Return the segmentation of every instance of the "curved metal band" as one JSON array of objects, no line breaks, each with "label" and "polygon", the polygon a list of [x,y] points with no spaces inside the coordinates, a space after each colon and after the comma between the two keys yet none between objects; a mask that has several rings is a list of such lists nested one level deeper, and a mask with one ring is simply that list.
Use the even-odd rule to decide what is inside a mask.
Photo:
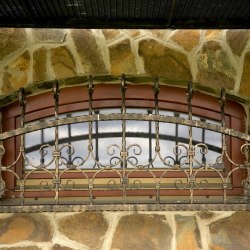
[{"label": "curved metal band", "polygon": [[88,115],[73,117],[64,118],[56,120],[51,120],[37,123],[13,130],[0,134],[0,141],[20,135],[42,129],[49,128],[57,126],[77,123],[86,122],[100,121],[121,120],[130,120],[147,121],[151,121],[168,123],[172,123],[206,129],[211,131],[218,132],[223,134],[232,136],[243,140],[250,143],[250,135],[237,131],[233,129],[226,128],[219,125],[211,124],[205,122],[185,119],[177,117],[159,115],[149,114],[123,114],[119,113],[117,114],[98,114]]}]

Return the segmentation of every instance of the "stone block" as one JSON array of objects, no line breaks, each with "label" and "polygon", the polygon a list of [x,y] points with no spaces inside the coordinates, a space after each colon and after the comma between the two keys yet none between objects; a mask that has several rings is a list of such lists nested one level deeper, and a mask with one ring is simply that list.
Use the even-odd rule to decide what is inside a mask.
[{"label": "stone block", "polygon": [[198,45],[200,38],[200,31],[198,30],[180,30],[178,31],[170,38],[182,47],[187,51],[190,51]]},{"label": "stone block", "polygon": [[26,34],[25,29],[5,28],[0,28],[0,61],[1,61],[7,56],[21,48],[24,48],[27,44],[27,38]]},{"label": "stone block", "polygon": [[250,31],[248,30],[228,30],[226,34],[226,39],[229,45],[230,46],[233,53],[239,56],[241,56],[242,52],[244,49],[250,37]]},{"label": "stone block", "polygon": [[245,56],[243,70],[240,86],[239,93],[244,96],[250,97],[250,52],[247,52]]},{"label": "stone block", "polygon": [[167,78],[171,80],[183,80],[187,81],[192,79],[190,68],[187,57],[182,53],[167,47],[163,45],[152,39],[142,40],[139,44],[139,55],[143,58],[144,62],[144,68],[146,73],[155,76],[163,77]]},{"label": "stone block", "polygon": [[201,244],[200,233],[194,216],[187,216],[177,215],[175,216],[176,224],[176,250],[197,250],[202,249]]},{"label": "stone block", "polygon": [[70,239],[85,245],[92,249],[98,249],[102,246],[103,238],[108,228],[108,224],[106,220],[101,213],[95,212],[85,212],[77,214],[71,216],[67,216],[59,221],[59,231],[63,234]]},{"label": "stone block", "polygon": [[29,69],[30,59],[30,55],[28,51],[25,51],[23,54],[18,57],[12,62],[7,66],[4,69],[3,83],[2,88],[2,92],[5,94],[9,94],[11,91],[19,89],[20,87],[24,87],[27,84],[28,80]]},{"label": "stone block", "polygon": [[123,73],[128,74],[132,74],[130,75],[136,74],[137,70],[136,71],[135,57],[132,51],[131,50],[130,40],[126,39],[113,46],[109,47],[110,58],[111,70],[111,74],[115,75],[119,75]]},{"label": "stone block", "polygon": [[69,77],[76,75],[75,63],[74,59],[72,55],[66,46],[62,46],[60,47],[59,47],[51,49],[51,62],[52,66],[55,76],[57,79]]},{"label": "stone block", "polygon": [[53,246],[52,249],[53,250],[73,250],[75,249],[71,248],[59,245],[60,244],[57,244]]},{"label": "stone block", "polygon": [[235,84],[234,78],[236,74],[236,70],[232,65],[226,52],[221,46],[218,42],[213,41],[209,41],[204,44],[201,50],[198,54],[198,58],[197,62],[198,70],[197,80],[202,84],[214,87],[224,87],[228,89],[233,89]]},{"label": "stone block", "polygon": [[33,36],[35,41],[39,42],[48,43],[60,43],[64,42],[65,36],[66,33],[64,29],[33,29],[32,32]]},{"label": "stone block", "polygon": [[116,250],[129,250],[133,249],[140,250],[146,250],[171,249],[171,245],[172,233],[170,226],[166,223],[165,219],[166,219],[163,215],[151,214],[153,215],[145,214],[131,214],[133,215],[128,215],[121,218],[118,224],[114,235],[112,244],[111,249]]},{"label": "stone block", "polygon": [[52,238],[52,229],[50,224],[45,215],[39,214],[25,214],[19,213],[21,214],[16,214],[12,216],[5,219],[0,219],[0,244],[8,244],[15,243],[23,241],[46,242],[50,241]]},{"label": "stone block", "polygon": [[250,218],[250,212],[236,212],[231,216],[212,223],[209,226],[211,242],[211,250],[223,250],[221,249],[230,250],[234,250],[238,249],[242,250],[246,250],[250,249],[250,222],[249,224]]},{"label": "stone block", "polygon": [[115,29],[103,29],[102,32],[107,42],[108,41],[114,39],[120,35],[121,34],[119,30]]},{"label": "stone block", "polygon": [[101,52],[98,46],[94,35],[89,30],[81,29],[75,29],[71,30],[71,36],[73,40],[78,54],[80,58],[81,62],[84,72],[81,73],[88,74],[104,74],[108,73],[108,72],[105,66]]},{"label": "stone block", "polygon": [[44,47],[42,47],[35,51],[33,55],[33,82],[37,82],[45,80],[48,78],[47,70],[46,66],[47,62],[47,49]]}]

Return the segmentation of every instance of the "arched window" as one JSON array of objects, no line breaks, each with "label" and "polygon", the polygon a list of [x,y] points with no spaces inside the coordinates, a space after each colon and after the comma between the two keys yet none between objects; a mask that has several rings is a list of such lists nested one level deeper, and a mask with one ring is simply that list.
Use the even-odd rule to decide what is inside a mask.
[{"label": "arched window", "polygon": [[224,91],[219,99],[199,92],[193,92],[190,84],[187,89],[159,85],[158,80],[153,84],[126,84],[123,77],[121,86],[117,84],[93,84],[91,80],[88,86],[76,86],[59,89],[55,83],[54,93],[48,92],[24,98],[24,92],[20,92],[20,107],[17,102],[2,108],[2,121],[3,131],[14,131],[1,134],[5,151],[2,164],[5,169],[2,173],[5,186],[5,197],[20,197],[21,202],[30,203],[46,201],[60,203],[147,203],[188,203],[225,202],[244,193],[242,183],[246,178],[247,162],[240,150],[247,138],[243,133],[245,129],[245,112],[241,105],[232,101],[225,102]]}]

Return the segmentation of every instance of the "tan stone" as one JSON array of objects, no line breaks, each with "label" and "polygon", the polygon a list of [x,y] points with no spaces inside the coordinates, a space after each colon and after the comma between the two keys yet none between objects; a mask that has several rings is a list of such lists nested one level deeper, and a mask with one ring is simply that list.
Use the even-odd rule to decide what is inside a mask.
[{"label": "tan stone", "polygon": [[185,249],[186,250],[198,250],[202,248],[201,246],[200,233],[194,216],[185,216],[177,215],[175,216],[176,222],[176,248],[177,250],[181,250]]},{"label": "tan stone", "polygon": [[5,94],[9,94],[11,91],[16,90],[26,85],[28,81],[28,74],[29,70],[30,56],[28,51],[25,51],[25,52],[14,60],[14,61],[4,68],[3,84],[2,88],[2,92]]},{"label": "tan stone", "polygon": [[120,31],[115,29],[103,29],[102,32],[104,36],[107,41],[114,39],[120,35]]},{"label": "tan stone", "polygon": [[165,217],[161,215],[133,214],[132,215],[128,215],[121,218],[117,226],[115,234],[114,233],[111,249],[116,250],[129,250],[134,249],[138,250],[171,249],[171,242],[172,234],[171,230],[169,226],[165,221]]},{"label": "tan stone", "polygon": [[125,31],[132,37],[135,37],[140,36],[141,33],[140,30],[134,29],[130,29]]},{"label": "tan stone", "polygon": [[155,30],[151,30],[151,34],[156,37],[162,39],[172,31],[168,30],[161,30],[153,29]]},{"label": "tan stone", "polygon": [[72,38],[73,39],[83,67],[84,71],[83,73],[88,74],[104,74],[108,73],[104,63],[102,55],[100,51],[96,42],[95,37],[89,30],[81,29],[73,29],[75,30],[71,30],[71,34]]},{"label": "tan stone", "polygon": [[64,29],[33,29],[32,32],[35,40],[39,42],[59,43],[60,43],[64,42],[65,36],[66,33]]},{"label": "tan stone", "polygon": [[233,52],[235,54],[239,56],[240,56],[246,45],[250,37],[250,31],[248,30],[228,30],[226,34],[226,37],[227,41]]},{"label": "tan stone", "polygon": [[59,47],[51,49],[51,62],[54,73],[56,78],[64,78],[74,76],[76,73],[75,67],[75,63],[72,55],[66,46],[62,46],[60,47]]},{"label": "tan stone", "polygon": [[127,39],[117,44],[110,47],[109,48],[110,56],[111,70],[111,74],[115,75],[119,75],[123,73],[128,74],[134,74],[138,71],[136,71],[135,57],[131,50],[130,41],[131,40]]},{"label": "tan stone", "polygon": [[205,37],[208,39],[213,40],[220,39],[222,32],[222,30],[219,30],[214,29],[210,30],[207,30],[205,33]]},{"label": "tan stone", "polygon": [[246,52],[244,63],[242,76],[240,86],[239,92],[240,94],[245,96],[250,97],[250,52],[248,52],[247,54]]},{"label": "tan stone", "polygon": [[198,71],[197,80],[202,84],[218,87],[224,87],[228,89],[233,89],[235,84],[234,78],[236,74],[236,70],[232,65],[225,50],[221,47],[219,43],[214,41],[209,41],[204,44],[201,50],[198,54],[198,59],[197,64],[199,72]]},{"label": "tan stone", "polygon": [[187,81],[192,79],[190,68],[186,55],[172,49],[168,48],[154,40],[150,39],[151,40],[144,40],[139,43],[139,55],[143,58],[145,71],[148,74],[161,77],[165,77],[172,80],[183,80]]},{"label": "tan stone", "polygon": [[200,38],[200,31],[196,30],[180,30],[178,31],[170,38],[181,46],[187,51],[190,51],[198,45]]},{"label": "tan stone", "polygon": [[4,59],[5,57],[21,48],[24,48],[27,44],[27,37],[25,31],[25,29],[5,28],[1,28],[0,31],[0,61]]},{"label": "tan stone", "polygon": [[250,225],[250,214],[247,210],[247,212],[236,212],[231,216],[220,220],[213,223],[209,226],[210,231],[211,245],[212,250],[228,249],[226,250],[243,249],[249,249],[249,245]]},{"label": "tan stone", "polygon": [[35,246],[27,246],[25,247],[12,247],[4,248],[6,247],[2,248],[0,249],[2,250],[40,250],[42,249]]},{"label": "tan stone", "polygon": [[59,231],[63,234],[70,239],[81,243],[88,246],[91,249],[98,249],[102,246],[103,238],[108,228],[108,224],[102,213],[94,212],[82,212],[84,213],[77,214],[63,218],[59,223]]},{"label": "tan stone", "polygon": [[50,241],[52,237],[52,230],[50,225],[47,219],[44,215],[40,214],[16,214],[6,219],[0,219],[0,244],[9,244],[27,240],[31,240],[35,242],[41,242],[39,241],[45,242]]},{"label": "tan stone", "polygon": [[47,49],[44,47],[42,47],[35,51],[33,55],[33,82],[43,81],[44,80],[48,78],[47,70],[46,66],[47,58]]}]

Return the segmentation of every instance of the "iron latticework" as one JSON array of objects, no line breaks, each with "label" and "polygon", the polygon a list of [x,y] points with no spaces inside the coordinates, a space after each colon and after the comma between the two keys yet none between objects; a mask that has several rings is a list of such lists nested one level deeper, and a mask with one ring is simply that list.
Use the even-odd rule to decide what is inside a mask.
[{"label": "iron latticework", "polygon": [[[60,92],[58,82],[54,82],[53,93],[55,114],[53,119],[44,120],[38,123],[26,124],[25,120],[26,110],[26,95],[23,87],[19,91],[19,101],[21,112],[21,127],[1,134],[0,159],[0,190],[2,197],[0,201],[0,206],[7,207],[13,204],[22,208],[28,205],[47,204],[54,206],[65,204],[78,204],[91,206],[107,204],[150,204],[162,205],[177,204],[227,204],[231,205],[248,206],[249,202],[250,190],[249,135],[226,127],[225,116],[226,94],[223,88],[218,101],[221,113],[221,124],[210,124],[205,119],[193,120],[192,104],[193,92],[192,83],[188,83],[186,94],[187,102],[187,118],[183,118],[176,114],[172,116],[160,114],[159,109],[159,100],[160,86],[158,78],[153,84],[154,109],[145,113],[127,113],[126,96],[127,84],[124,74],[121,78],[121,104],[120,111],[115,113],[101,113],[93,109],[93,102],[94,84],[91,76],[88,83],[89,106],[88,112],[78,116],[67,115],[60,118],[59,109]],[[103,121],[121,121],[121,131],[117,134],[120,138],[120,143],[112,143],[112,136],[109,138],[110,142],[106,149],[106,154],[109,160],[104,162],[98,152],[101,141],[98,142],[98,123]],[[160,130],[160,123],[165,126],[169,124],[184,125],[188,127],[188,133],[186,141],[177,142],[178,137],[174,137],[176,142],[172,150],[174,157],[166,155],[161,144],[162,134]],[[54,140],[49,143],[42,142],[37,149],[39,153],[39,163],[35,165],[28,156],[29,150],[25,142],[25,136],[29,133],[54,127]],[[82,151],[79,155],[75,155],[76,150],[70,140],[60,140],[59,132],[60,126],[68,126],[74,124],[87,124],[88,131],[84,138],[85,145],[82,146]],[[154,132],[147,132],[150,146],[148,152],[144,152],[141,144],[135,143],[129,144],[128,139],[131,135],[127,128],[128,121],[146,121],[149,125],[149,131],[154,127]],[[206,155],[212,148],[203,141],[194,140],[194,128],[200,128],[203,132],[203,138],[206,130],[221,133],[221,147],[218,152],[219,156],[212,162],[207,161]],[[17,158],[10,164],[6,165],[3,160],[5,155],[4,141],[14,137],[20,141]],[[246,158],[240,162],[235,162],[231,157],[227,137],[233,137],[242,140],[242,145],[237,152]],[[4,172],[10,173],[15,180],[15,191],[19,194],[15,199],[3,197],[6,191]],[[245,177],[242,181],[240,196],[229,195],[230,191],[234,188],[232,178],[235,172],[245,173]],[[148,154],[144,163],[137,158],[144,154]],[[224,161],[229,165],[229,171],[223,171]],[[215,189],[217,193],[213,196],[208,192]],[[34,174],[46,176],[33,179]],[[33,200],[27,193],[35,192]],[[17,167],[22,168],[22,173],[16,171]],[[44,159],[50,154],[49,161]],[[93,163],[90,168],[89,161]]]}]

